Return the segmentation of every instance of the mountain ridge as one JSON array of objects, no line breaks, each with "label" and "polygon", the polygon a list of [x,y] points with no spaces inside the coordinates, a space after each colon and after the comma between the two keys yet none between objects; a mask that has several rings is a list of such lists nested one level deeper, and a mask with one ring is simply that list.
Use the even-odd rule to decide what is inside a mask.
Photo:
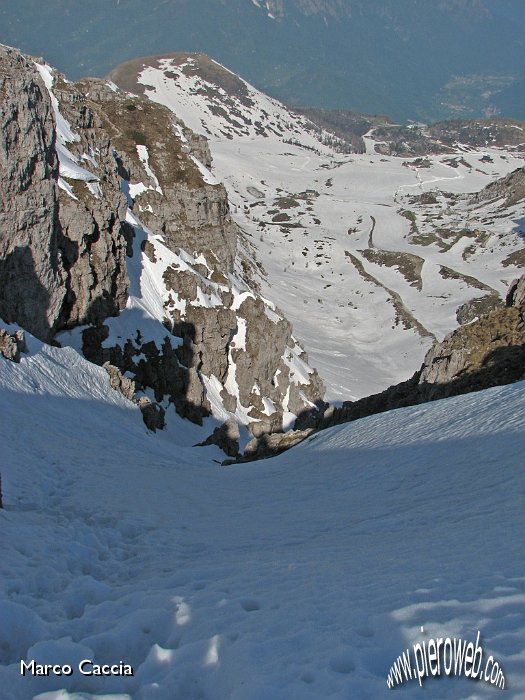
[{"label": "mountain ridge", "polygon": [[[222,63],[245,76],[260,89],[288,103],[300,106],[346,108],[367,113],[387,113],[400,122],[408,119],[430,121],[457,116],[480,116],[492,113],[525,119],[519,83],[523,81],[524,48],[519,28],[525,20],[523,4],[518,0],[478,0],[407,3],[384,0],[372,2],[297,2],[270,4],[272,19],[265,4],[246,0],[197,0],[192,3],[135,0],[116,2],[94,0],[88,8],[61,0],[36,5],[36,0],[6,0],[0,12],[0,41],[20,46],[28,53],[46,55],[51,62],[76,79],[88,74],[103,75],[116,65],[133,56],[180,50],[210,52]],[[23,20],[28,12],[38,13],[44,31],[36,33],[34,25]],[[55,36],[54,46],[48,46],[44,36]],[[486,51],[485,47],[498,47],[498,51]]]},{"label": "mountain ridge", "polygon": [[[360,136],[367,152],[360,154],[352,147],[338,154],[335,138],[293,111],[265,97],[246,82],[230,94],[219,84],[231,73],[214,62],[197,55],[179,54],[141,59],[112,73],[117,83],[122,70],[126,89],[132,88],[168,108],[209,139],[215,176],[224,181],[248,256],[257,262],[254,273],[266,297],[275,299],[293,323],[329,387],[329,400],[343,401],[375,393],[410,376],[420,365],[433,335],[441,339],[457,325],[457,307],[479,297],[489,301],[506,295],[506,285],[519,274],[521,248],[519,204],[502,207],[499,201],[475,200],[467,193],[478,191],[492,181],[522,165],[523,126],[516,122],[462,122],[432,127],[389,128],[390,136],[383,133],[384,127],[375,127]],[[411,152],[410,143],[421,145],[422,156],[391,156]],[[242,113],[243,118],[228,116]]]},{"label": "mountain ridge", "polygon": [[[231,218],[225,188],[209,172],[210,155],[204,140],[176,121],[165,108],[126,94],[98,79],[72,84],[46,64],[35,62],[12,49],[0,49],[1,83],[5,97],[0,106],[0,122],[8,137],[0,154],[7,171],[22,175],[5,181],[1,203],[3,233],[0,268],[0,313],[7,324],[16,322],[45,341],[71,345],[98,364],[107,366],[113,381],[140,404],[143,400],[159,416],[148,425],[161,428],[174,410],[201,425],[212,412],[211,427],[232,419],[254,435],[282,429],[322,399],[323,385],[281,312],[243,280],[243,259],[238,253],[238,230]],[[54,198],[41,209],[32,229],[17,213],[30,211],[27,204],[43,198],[47,191]],[[17,105],[19,100],[26,110],[26,120]],[[271,341],[267,348],[262,342],[263,336]],[[40,148],[39,134],[47,146]]]}]

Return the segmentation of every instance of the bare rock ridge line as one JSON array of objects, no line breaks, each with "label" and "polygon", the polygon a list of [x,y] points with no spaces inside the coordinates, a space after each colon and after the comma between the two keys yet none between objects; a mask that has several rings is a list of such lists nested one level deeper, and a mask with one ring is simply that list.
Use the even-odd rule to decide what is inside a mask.
[{"label": "bare rock ridge line", "polygon": [[[108,369],[112,385],[140,406],[147,426],[153,430],[162,428],[171,405],[182,416],[198,423],[215,410],[229,426],[231,421],[243,423],[255,436],[282,430],[284,414],[298,415],[320,402],[325,388],[281,312],[251,289],[242,274],[250,268],[237,246],[239,231],[231,218],[226,189],[210,175],[211,156],[206,139],[190,131],[167,109],[138,96],[127,94],[99,79],[87,79],[73,85],[45,64],[6,47],[0,47],[0,124],[4,138],[0,144],[0,166],[4,175],[0,184],[0,317],[7,323],[17,323],[43,341],[66,343],[78,331],[85,356]],[[226,429],[215,436],[233,455],[239,449],[235,431]],[[18,359],[21,348],[17,339],[4,332],[1,351]]]}]

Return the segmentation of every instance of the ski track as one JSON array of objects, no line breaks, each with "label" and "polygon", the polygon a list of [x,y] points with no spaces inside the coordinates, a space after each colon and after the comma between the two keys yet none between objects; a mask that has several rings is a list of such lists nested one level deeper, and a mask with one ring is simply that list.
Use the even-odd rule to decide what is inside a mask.
[{"label": "ski track", "polygon": [[[434,184],[438,182],[444,182],[448,181],[461,180],[466,178],[460,171],[453,177],[448,178],[446,177],[439,177],[435,176],[430,179],[423,180],[420,173],[419,169],[416,169],[416,175],[418,182],[415,184],[408,184],[402,185],[398,187],[398,191],[402,189],[411,189],[416,188],[423,189],[423,186]],[[444,163],[440,164],[453,170],[457,170],[451,166]]]}]

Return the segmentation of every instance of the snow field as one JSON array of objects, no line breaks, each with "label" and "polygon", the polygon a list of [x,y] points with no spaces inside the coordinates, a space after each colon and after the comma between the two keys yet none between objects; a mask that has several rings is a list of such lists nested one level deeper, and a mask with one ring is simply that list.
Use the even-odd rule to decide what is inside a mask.
[{"label": "snow field", "polygon": [[[150,435],[142,425],[138,410],[110,388],[104,372],[81,359],[71,348],[55,349],[30,341],[31,353],[17,366],[0,358],[2,469],[5,509],[0,512],[3,546],[0,597],[0,683],[4,700],[118,700],[264,700],[387,697],[386,675],[395,658],[420,637],[422,624],[428,637],[481,634],[484,648],[502,663],[511,699],[525,695],[525,577],[523,568],[524,416],[523,383],[376,416],[320,433],[276,459],[224,468],[217,465],[215,448],[193,449],[184,422],[167,434]],[[21,677],[20,659],[76,665],[84,657],[100,663],[130,663],[136,671],[134,677]],[[426,687],[432,698],[482,698],[495,691],[485,684],[452,678],[427,680]],[[421,697],[418,683],[407,684],[402,691],[407,697]]]},{"label": "snow field", "polygon": [[[473,241],[469,239],[445,252],[434,246],[417,245],[408,241],[409,222],[398,213],[403,208],[411,208],[401,188],[416,180],[414,172],[402,166],[401,160],[354,154],[332,170],[321,167],[327,159],[313,155],[307,173],[294,167],[304,158],[302,149],[265,140],[255,141],[240,140],[240,150],[227,140],[211,142],[216,171],[226,184],[235,219],[246,232],[268,276],[261,278],[263,293],[271,298],[292,322],[297,336],[302,339],[311,361],[328,384],[327,400],[346,400],[371,394],[407,378],[419,367],[433,337],[423,337],[413,328],[406,328],[391,302],[391,290],[399,295],[405,308],[430,333],[440,340],[457,325],[455,315],[458,305],[486,293],[459,280],[443,278],[440,270],[443,265],[480,281],[504,296],[507,283],[520,273],[512,266],[505,268],[500,263],[512,249],[501,247],[497,239],[473,261],[463,261],[462,252]],[[430,170],[421,170],[422,185],[415,185],[417,195],[437,185],[445,190],[476,191],[491,180],[461,166],[459,175],[453,168],[444,168],[436,157]],[[369,247],[372,216],[375,222],[372,240],[374,249],[414,254],[423,260],[421,292],[396,268],[368,261],[361,253]],[[311,188],[320,193],[312,202],[313,212],[305,217],[305,205],[288,211],[293,220],[302,222],[302,228],[288,228],[285,234],[277,225],[260,228],[259,221],[271,221],[277,198]],[[503,174],[523,163],[521,159],[509,156],[498,164]],[[508,218],[493,227],[494,231],[510,234],[519,227]],[[357,258],[375,282],[363,278],[345,251]],[[255,185],[255,172],[260,180],[256,185],[265,197],[254,197],[247,188]],[[446,227],[446,219],[433,224]],[[515,236],[510,245],[518,245],[519,238]]]}]

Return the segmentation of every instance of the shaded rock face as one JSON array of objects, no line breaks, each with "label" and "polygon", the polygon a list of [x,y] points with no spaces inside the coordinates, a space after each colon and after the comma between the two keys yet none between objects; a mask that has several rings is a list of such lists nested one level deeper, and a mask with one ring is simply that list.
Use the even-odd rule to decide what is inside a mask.
[{"label": "shaded rock face", "polygon": [[126,202],[120,192],[108,140],[98,131],[95,118],[84,107],[74,89],[70,87],[72,126],[83,128],[83,135],[75,146],[83,153],[97,152],[101,154],[98,172],[92,179],[105,178],[114,186],[104,188],[107,196],[93,197],[83,182],[77,197],[58,188],[60,166],[57,151],[56,119],[51,96],[33,63],[14,50],[0,46],[0,126],[3,136],[0,145],[0,167],[2,171],[0,191],[0,314],[7,322],[17,322],[42,340],[50,340],[59,329],[85,322],[95,321],[115,313],[125,305],[128,280],[124,261],[126,244],[123,228]]},{"label": "shaded rock face", "polygon": [[[197,424],[202,424],[202,418],[210,414],[210,406],[206,399],[204,388],[197,371],[191,366],[184,364],[186,357],[192,355],[183,345],[178,345],[179,338],[172,337],[168,331],[160,348],[152,341],[143,342],[138,331],[136,337],[126,339],[123,345],[118,344],[112,347],[102,347],[110,331],[105,324],[85,329],[82,334],[84,356],[89,360],[107,368],[113,388],[137,403],[141,397],[141,393],[149,389],[153,390],[157,404],[165,400],[173,405],[179,414]],[[133,379],[125,378],[122,373],[132,374]]]},{"label": "shaded rock face", "polygon": [[161,275],[162,263],[168,249],[153,238],[144,248],[146,256],[158,270],[157,274],[165,284],[164,319],[165,338],[161,344],[145,339],[139,329],[121,343],[112,347],[107,346],[109,328],[105,325],[85,329],[82,333],[84,356],[99,364],[109,362],[131,376],[138,392],[153,389],[156,401],[172,403],[180,415],[200,424],[212,408],[208,396],[210,389],[226,411],[244,422],[255,436],[282,430],[284,411],[298,414],[318,402],[324,387],[316,372],[308,366],[306,354],[292,337],[289,323],[246,287],[241,293],[224,282],[220,284],[203,276],[206,271],[201,264],[189,265],[189,255],[167,266]]},{"label": "shaded rock face", "polygon": [[120,393],[139,407],[143,418],[144,423],[148,429],[154,432],[165,427],[165,412],[163,408],[144,396],[136,396],[136,385],[134,381],[124,376],[118,368],[106,361],[103,365],[108,374],[112,388]]},{"label": "shaded rock face", "polygon": [[239,453],[239,443],[240,435],[239,428],[236,422],[230,419],[225,422],[220,426],[214,429],[213,433],[203,442],[197,446],[207,446],[215,444],[227,455],[230,457],[238,457]]},{"label": "shaded rock face", "polygon": [[62,261],[60,228],[58,222],[58,159],[55,147],[54,117],[50,98],[34,67],[17,52],[0,47],[0,168],[2,175],[0,182],[0,316],[7,322],[17,322],[40,338],[49,339],[52,335],[63,306],[66,272]]},{"label": "shaded rock face", "polygon": [[131,232],[125,221],[126,217],[127,201],[120,188],[120,180],[111,142],[99,118],[88,105],[84,97],[70,83],[64,83],[58,78],[53,91],[59,101],[61,113],[66,117],[78,139],[67,144],[68,150],[93,177],[92,183],[75,180],[69,181],[74,197],[61,189],[59,193],[59,221],[62,234],[68,242],[64,262],[69,271],[67,297],[63,312],[62,324],[67,327],[85,323],[97,323],[107,317],[116,315],[126,304],[129,282],[126,266],[126,253],[129,248]]}]

